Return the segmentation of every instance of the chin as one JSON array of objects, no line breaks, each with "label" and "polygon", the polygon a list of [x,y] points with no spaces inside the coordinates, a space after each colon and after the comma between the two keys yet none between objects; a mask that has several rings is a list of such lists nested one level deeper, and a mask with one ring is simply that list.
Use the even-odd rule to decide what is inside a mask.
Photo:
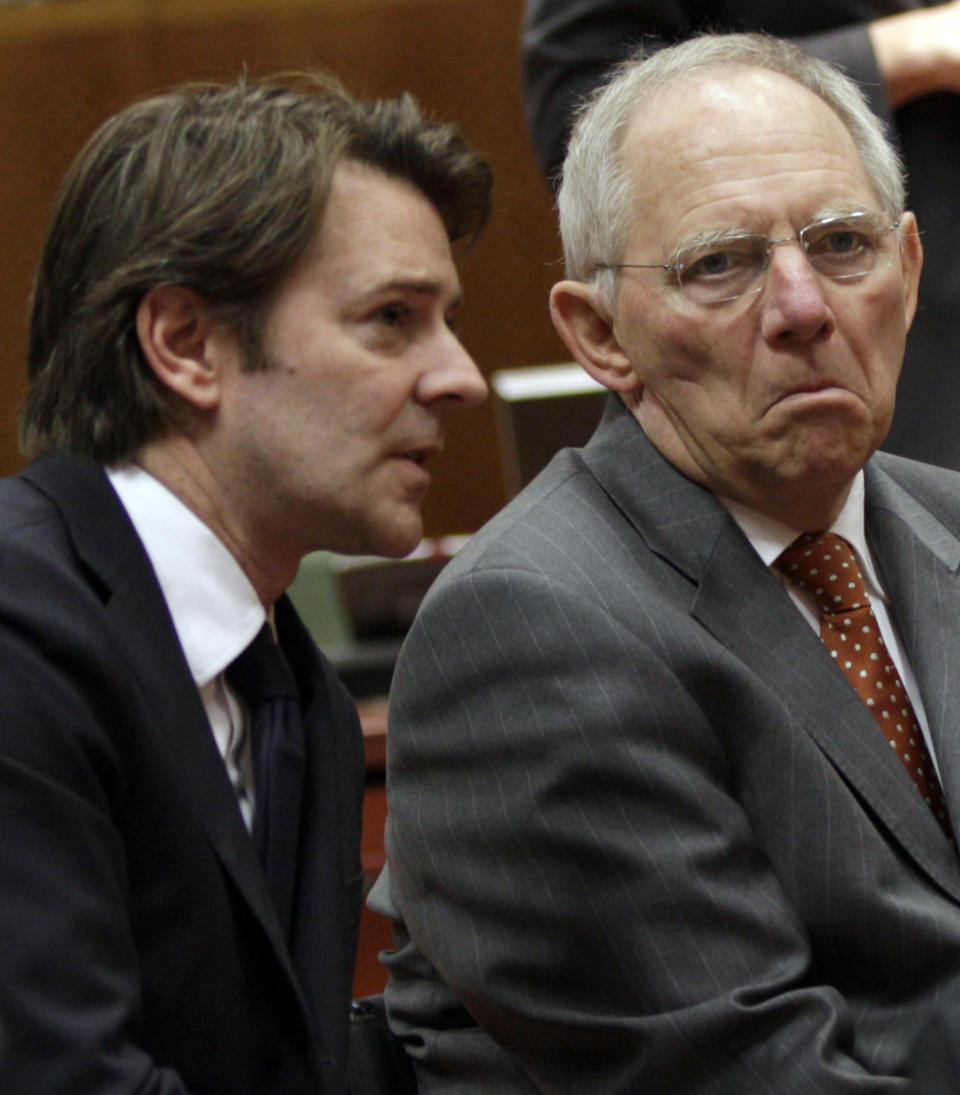
[{"label": "chin", "polygon": [[422,539],[423,533],[422,520],[418,511],[415,516],[407,515],[385,522],[369,529],[370,545],[365,553],[380,555],[390,558],[402,558],[414,551]]},{"label": "chin", "polygon": [[875,450],[877,442],[876,433],[872,423],[846,418],[798,432],[793,442],[786,447],[781,464],[785,468],[793,467],[796,474],[807,476],[852,477],[864,465]]}]

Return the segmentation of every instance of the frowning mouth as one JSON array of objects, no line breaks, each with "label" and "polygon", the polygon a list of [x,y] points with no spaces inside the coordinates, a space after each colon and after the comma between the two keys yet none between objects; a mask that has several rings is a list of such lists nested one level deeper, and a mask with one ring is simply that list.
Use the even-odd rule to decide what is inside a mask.
[{"label": "frowning mouth", "polygon": [[847,393],[847,388],[831,380],[819,380],[798,385],[785,391],[780,397],[781,400],[805,397],[831,393]]},{"label": "frowning mouth", "polygon": [[799,384],[776,393],[772,393],[766,411],[771,411],[776,408],[793,409],[799,413],[832,413],[846,408],[850,400],[858,400],[857,394],[848,387],[833,380],[817,380]]}]

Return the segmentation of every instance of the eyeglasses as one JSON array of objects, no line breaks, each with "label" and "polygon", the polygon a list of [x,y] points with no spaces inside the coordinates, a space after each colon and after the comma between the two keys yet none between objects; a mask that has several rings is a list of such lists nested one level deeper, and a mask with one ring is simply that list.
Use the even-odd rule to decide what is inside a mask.
[{"label": "eyeglasses", "polygon": [[833,281],[851,281],[865,278],[873,272],[889,268],[895,251],[893,234],[899,227],[899,220],[891,225],[880,215],[867,210],[819,220],[802,229],[794,236],[773,240],[761,235],[720,231],[681,249],[670,264],[595,263],[595,269],[660,269],[672,274],[686,297],[697,304],[707,306],[721,305],[762,290],[774,246],[797,242],[815,272]]}]

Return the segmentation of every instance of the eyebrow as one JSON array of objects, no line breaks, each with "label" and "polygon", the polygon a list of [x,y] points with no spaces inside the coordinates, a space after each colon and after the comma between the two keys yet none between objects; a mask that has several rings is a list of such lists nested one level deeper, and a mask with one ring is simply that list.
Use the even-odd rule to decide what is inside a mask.
[{"label": "eyebrow", "polygon": [[671,253],[670,261],[671,265],[675,265],[686,255],[690,253],[705,250],[744,239],[761,237],[765,234],[744,229],[724,228],[705,230],[689,234],[676,244]]},{"label": "eyebrow", "polygon": [[[426,277],[408,277],[402,276],[392,277],[371,286],[367,292],[368,297],[395,292],[402,292],[440,297],[446,292],[444,283],[434,278]],[[458,286],[451,302],[452,307],[459,306],[463,298],[463,290]]]},{"label": "eyebrow", "polygon": [[[744,239],[757,238],[769,239],[766,233],[742,228],[715,228],[692,233],[676,244],[669,260],[670,265],[677,265],[687,255]],[[878,222],[883,222],[887,218],[884,214],[860,205],[835,205],[821,208],[812,217],[804,227],[824,221],[833,220],[841,220],[848,217],[864,215]]]},{"label": "eyebrow", "polygon": [[821,221],[839,219],[856,216],[863,216],[879,223],[886,223],[889,218],[885,212],[860,205],[850,205],[844,204],[830,206],[823,208],[811,219],[810,223],[817,223]]}]

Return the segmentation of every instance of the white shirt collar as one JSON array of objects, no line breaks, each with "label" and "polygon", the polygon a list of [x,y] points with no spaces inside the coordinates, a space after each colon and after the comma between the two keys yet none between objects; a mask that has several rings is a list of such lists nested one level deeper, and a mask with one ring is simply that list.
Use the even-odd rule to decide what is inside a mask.
[{"label": "white shirt collar", "polygon": [[107,475],[141,540],[154,569],[195,682],[201,688],[222,672],[254,637],[266,620],[266,611],[237,560],[213,531],[161,482],[137,465],[128,465],[118,469],[107,469]]},{"label": "white shirt collar", "polygon": [[[854,479],[846,501],[840,513],[828,530],[845,538],[855,550],[870,597],[878,596],[886,600],[866,539],[864,501],[864,475],[862,469]],[[721,501],[767,566],[771,566],[782,552],[799,535],[799,531],[730,499],[719,497]]]}]

